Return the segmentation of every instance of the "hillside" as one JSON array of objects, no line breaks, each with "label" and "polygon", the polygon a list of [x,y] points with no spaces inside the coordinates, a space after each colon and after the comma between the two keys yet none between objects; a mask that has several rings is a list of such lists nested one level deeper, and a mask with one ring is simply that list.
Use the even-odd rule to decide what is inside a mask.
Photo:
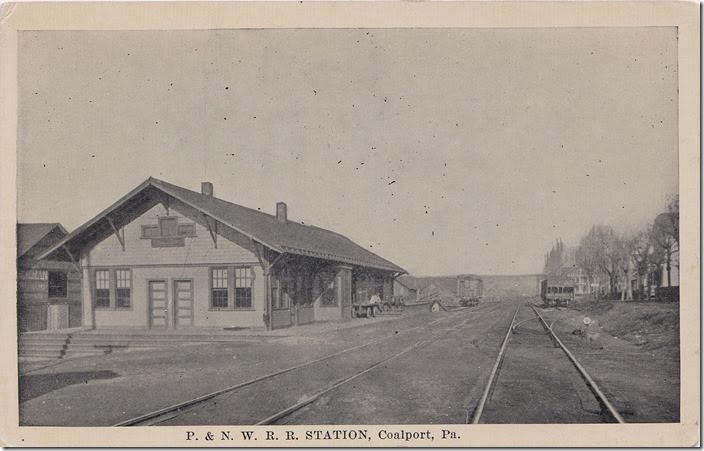
[{"label": "hillside", "polygon": [[[484,275],[480,276],[483,281],[483,296],[486,298],[510,298],[530,296],[536,296],[539,292],[539,282],[544,276],[540,274],[525,274],[523,275]],[[400,278],[418,289],[421,294],[429,289],[437,291],[441,298],[446,301],[457,301],[456,297],[457,275],[452,275],[448,276],[429,276],[425,277],[403,276]]]}]

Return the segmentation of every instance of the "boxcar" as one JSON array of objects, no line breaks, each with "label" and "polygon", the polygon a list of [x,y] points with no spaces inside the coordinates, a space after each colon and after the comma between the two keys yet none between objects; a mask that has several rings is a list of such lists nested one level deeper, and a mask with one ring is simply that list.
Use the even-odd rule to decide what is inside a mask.
[{"label": "boxcar", "polygon": [[541,298],[544,305],[552,307],[555,306],[567,306],[575,299],[575,286],[571,281],[545,279],[541,281]]},{"label": "boxcar", "polygon": [[473,306],[478,304],[483,294],[483,282],[481,278],[473,275],[461,275],[457,277],[457,295],[460,301],[459,302],[461,306]]}]

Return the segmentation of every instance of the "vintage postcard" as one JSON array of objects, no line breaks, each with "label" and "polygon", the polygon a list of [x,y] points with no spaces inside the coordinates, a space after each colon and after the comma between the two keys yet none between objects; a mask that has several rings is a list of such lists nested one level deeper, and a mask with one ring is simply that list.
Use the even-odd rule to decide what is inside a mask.
[{"label": "vintage postcard", "polygon": [[700,438],[700,271],[699,4],[692,2],[424,2],[2,3],[0,135],[2,216],[1,353],[3,366],[0,441],[5,446],[344,447],[697,446]]}]

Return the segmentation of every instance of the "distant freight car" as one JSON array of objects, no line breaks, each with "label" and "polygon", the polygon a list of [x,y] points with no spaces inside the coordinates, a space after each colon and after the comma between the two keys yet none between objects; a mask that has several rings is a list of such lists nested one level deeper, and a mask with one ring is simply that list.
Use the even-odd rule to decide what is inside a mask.
[{"label": "distant freight car", "polygon": [[459,302],[461,306],[473,306],[478,304],[483,294],[483,282],[481,278],[474,275],[461,275],[457,277],[457,295],[460,300]]},{"label": "distant freight car", "polygon": [[541,281],[541,297],[544,305],[552,307],[557,306],[566,306],[575,299],[575,287],[572,281],[545,279]]}]

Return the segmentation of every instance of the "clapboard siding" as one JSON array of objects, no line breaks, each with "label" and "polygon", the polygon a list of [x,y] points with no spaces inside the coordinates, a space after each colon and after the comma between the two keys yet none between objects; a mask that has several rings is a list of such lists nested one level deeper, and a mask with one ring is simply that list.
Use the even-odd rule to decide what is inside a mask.
[{"label": "clapboard siding", "polygon": [[[257,258],[253,251],[235,243],[221,236],[218,237],[216,249],[208,230],[203,224],[195,223],[196,236],[191,238],[185,238],[185,247],[152,247],[151,239],[141,239],[141,225],[157,225],[159,216],[166,216],[166,209],[163,205],[158,204],[128,224],[124,228],[125,248],[124,252],[117,237],[112,235],[96,245],[89,253],[89,266],[134,266],[141,265],[223,263],[240,262],[258,262]],[[187,217],[172,206],[169,211],[169,216],[177,217],[180,223],[194,223],[195,215],[191,214]]]},{"label": "clapboard siding", "polygon": [[18,280],[18,288],[21,293],[43,293],[46,298],[48,291],[48,282],[39,280]]},{"label": "clapboard siding", "polygon": [[19,294],[19,302],[22,304],[32,304],[43,303],[45,306],[48,302],[48,297],[46,291],[40,292],[27,292],[21,291],[17,294]]},{"label": "clapboard siding", "polygon": [[18,307],[18,327],[21,332],[45,330],[47,327],[47,307],[46,303],[41,305],[22,305]]},{"label": "clapboard siding", "polygon": [[266,301],[265,277],[260,266],[251,266],[254,272],[252,309],[242,310],[210,310],[210,266],[175,266],[161,267],[132,267],[132,307],[128,309],[95,309],[95,315],[96,327],[148,327],[149,321],[148,284],[150,280],[162,280],[166,282],[166,295],[170,310],[168,315],[173,316],[173,295],[174,281],[186,279],[192,281],[194,327],[263,327],[263,313]]}]

